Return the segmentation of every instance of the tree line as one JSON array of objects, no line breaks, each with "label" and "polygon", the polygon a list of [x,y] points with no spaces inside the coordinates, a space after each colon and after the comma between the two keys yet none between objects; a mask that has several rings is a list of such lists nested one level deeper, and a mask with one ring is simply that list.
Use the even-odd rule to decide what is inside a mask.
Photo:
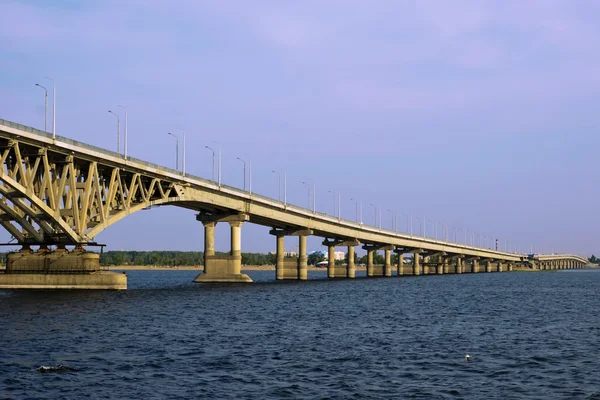
[{"label": "tree line", "polygon": [[[187,252],[181,251],[108,251],[101,254],[100,260],[100,264],[104,266],[117,266],[122,265],[145,266],[183,266],[204,265],[204,252],[198,251],[191,251]],[[275,264],[276,258],[276,254],[248,253],[242,253],[242,264],[249,265],[271,265]],[[228,253],[220,252],[215,252],[216,255],[228,255]]]}]

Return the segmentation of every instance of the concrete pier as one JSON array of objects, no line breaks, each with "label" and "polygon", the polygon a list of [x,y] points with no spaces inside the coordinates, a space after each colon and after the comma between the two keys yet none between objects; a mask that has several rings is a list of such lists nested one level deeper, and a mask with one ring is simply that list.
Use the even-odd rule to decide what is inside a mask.
[{"label": "concrete pier", "polygon": [[366,276],[370,277],[374,276],[374,271],[373,254],[374,250],[371,248],[366,248],[367,252],[367,271]]},{"label": "concrete pier", "polygon": [[214,232],[216,221],[209,221],[204,223],[205,235],[204,273],[197,276],[193,281],[199,283],[230,282],[235,283],[252,282],[252,279],[247,275],[241,273],[241,227],[244,221],[248,220],[247,215],[235,215],[227,217],[221,218],[220,221],[229,223],[231,235],[230,241],[231,245],[230,255],[226,256],[215,255],[214,248]]},{"label": "concrete pier", "polygon": [[429,261],[429,257],[425,255],[422,258],[422,274],[424,275],[428,275],[429,273],[429,264],[428,266]]},{"label": "concrete pier", "polygon": [[441,262],[438,261],[438,264],[436,266],[436,273],[440,275],[444,274],[444,268],[443,261]]},{"label": "concrete pier", "polygon": [[347,272],[347,277],[350,278],[354,278],[356,277],[355,256],[355,250],[354,245],[348,245],[347,247],[348,251]]},{"label": "concrete pier", "polygon": [[404,275],[404,257],[403,253],[399,252],[397,252],[398,256],[397,273],[398,276],[400,276]]},{"label": "concrete pier", "polygon": [[328,278],[347,278],[347,266],[341,265],[336,265],[335,258],[335,245],[328,245]]},{"label": "concrete pier", "polygon": [[77,248],[70,252],[62,247],[53,252],[43,249],[34,253],[26,247],[18,252],[8,253],[6,271],[0,274],[0,289],[89,289],[122,290],[127,289],[127,278],[126,274],[106,271],[102,271],[99,264],[99,254],[88,252],[81,248]]},{"label": "concrete pier", "polygon": [[384,250],[384,257],[383,276],[390,277],[392,273],[391,272],[392,267],[391,264],[391,249],[387,248],[385,249]]},{"label": "concrete pier", "polygon": [[307,252],[307,248],[306,241],[307,237],[304,233],[298,236],[299,240],[299,244],[298,267],[298,280],[308,280]]},{"label": "concrete pier", "polygon": [[462,257],[460,256],[458,256],[455,258],[456,262],[456,274],[462,274],[463,272],[463,267],[462,262],[463,264]]},{"label": "concrete pier", "polygon": [[413,254],[413,275],[416,276],[420,275],[421,274],[420,267],[420,258],[419,253],[415,252]]}]

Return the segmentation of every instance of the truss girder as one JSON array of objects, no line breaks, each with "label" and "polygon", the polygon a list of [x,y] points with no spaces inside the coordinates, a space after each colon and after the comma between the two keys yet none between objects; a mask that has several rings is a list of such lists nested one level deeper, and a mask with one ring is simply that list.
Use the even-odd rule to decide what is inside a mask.
[{"label": "truss girder", "polygon": [[169,182],[157,177],[127,170],[103,161],[61,150],[50,149],[41,144],[28,143],[6,138],[0,140],[0,160],[2,164],[0,171],[0,225],[10,233],[19,244],[83,244],[91,242],[99,232],[130,214],[151,206],[177,201],[183,191],[178,182]]}]

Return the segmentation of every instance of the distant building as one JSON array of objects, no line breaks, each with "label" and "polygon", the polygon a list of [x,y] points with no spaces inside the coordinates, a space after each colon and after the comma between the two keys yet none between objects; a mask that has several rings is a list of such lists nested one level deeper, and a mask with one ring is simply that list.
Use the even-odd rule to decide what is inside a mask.
[{"label": "distant building", "polygon": [[[284,256],[289,257],[297,257],[298,255],[298,253],[294,251],[285,251],[284,254]],[[276,251],[272,251],[268,253],[271,254],[276,255],[277,252]]]}]

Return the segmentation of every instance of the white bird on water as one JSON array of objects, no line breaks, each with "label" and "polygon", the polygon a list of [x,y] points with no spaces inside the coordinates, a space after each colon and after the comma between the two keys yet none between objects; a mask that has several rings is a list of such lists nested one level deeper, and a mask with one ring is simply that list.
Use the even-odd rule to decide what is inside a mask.
[{"label": "white bird on water", "polygon": [[471,360],[471,356],[468,354],[466,354],[465,357],[465,359],[467,362]]}]

